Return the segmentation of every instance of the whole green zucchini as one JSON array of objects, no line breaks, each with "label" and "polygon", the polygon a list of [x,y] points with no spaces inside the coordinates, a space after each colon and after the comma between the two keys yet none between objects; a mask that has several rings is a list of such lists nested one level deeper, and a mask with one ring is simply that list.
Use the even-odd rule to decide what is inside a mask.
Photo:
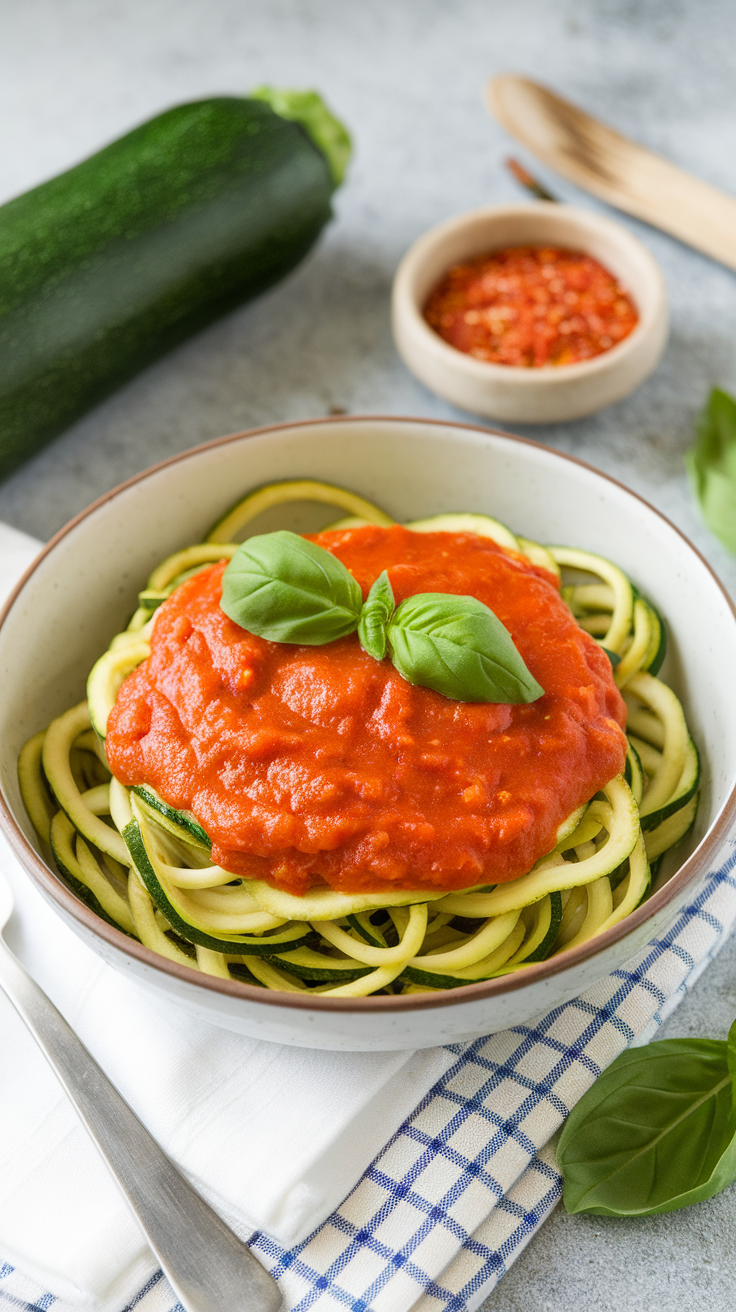
[{"label": "whole green zucchini", "polygon": [[331,215],[330,199],[349,155],[349,137],[315,93],[276,92],[263,88],[249,98],[216,98],[180,105],[148,121],[77,166],[0,207],[0,478],[134,373],[220,315],[264,290],[293,268],[308,251]]}]

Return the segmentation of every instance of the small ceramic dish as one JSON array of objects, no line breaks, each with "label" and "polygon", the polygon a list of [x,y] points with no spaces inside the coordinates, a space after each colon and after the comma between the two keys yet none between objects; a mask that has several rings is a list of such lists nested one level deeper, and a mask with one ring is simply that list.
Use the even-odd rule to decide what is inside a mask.
[{"label": "small ceramic dish", "polygon": [[[419,238],[405,255],[395,275],[392,300],[392,326],[396,346],[407,367],[431,390],[465,410],[502,421],[540,423],[577,419],[621,399],[642,383],[658,364],[667,340],[668,320],[666,289],[659,266],[643,245],[623,225],[596,213],[551,202],[533,202],[477,209],[445,221]],[[639,314],[639,322],[625,339],[602,354],[581,362],[564,365],[523,368],[481,361],[447,344],[427,323],[422,312],[429,293],[453,265],[475,256],[516,245],[545,245],[587,252],[616,276],[631,296]]]},{"label": "small ceramic dish", "polygon": [[[736,812],[736,613],[720,584],[700,555],[671,524],[630,490],[579,462],[523,439],[462,425],[409,419],[350,418],[287,424],[227,438],[174,457],[107,494],[56,535],[19,584],[0,621],[0,823],[28,874],[59,915],[103,959],[144,986],[213,1022],[252,1036],[299,1046],[351,1050],[413,1049],[466,1040],[526,1021],[584,991],[662,932],[705,874],[729,858]],[[17,753],[29,737],[83,697],[90,666],[134,611],[141,582],[164,556],[202,537],[235,496],[271,481],[300,476],[326,480],[361,492],[401,522],[450,510],[489,513],[539,542],[572,544],[611,557],[651,597],[666,618],[671,643],[662,676],[681,697],[703,764],[701,801],[693,832],[670,855],[666,881],[626,919],[590,941],[513,974],[436,993],[355,998],[282,993],[209,976],[160,957],[89,911],[46,862],[19,795]],[[294,506],[286,525],[302,532],[315,531],[336,513],[332,507],[319,507],[322,519],[308,519],[306,506]]]}]

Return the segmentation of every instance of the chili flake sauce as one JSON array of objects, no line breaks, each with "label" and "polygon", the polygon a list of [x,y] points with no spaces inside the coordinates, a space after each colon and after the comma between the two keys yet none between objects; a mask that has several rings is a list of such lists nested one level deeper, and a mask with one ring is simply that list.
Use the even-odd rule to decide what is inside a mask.
[{"label": "chili flake sauce", "polygon": [[584,252],[549,247],[519,246],[495,251],[452,267],[430,295],[423,310],[427,323],[450,345],[483,361],[515,367],[537,367],[573,364],[601,354],[623,340],[638,323],[638,314],[630,296],[608,270]]},{"label": "chili flake sauce", "polygon": [[260,878],[297,895],[323,882],[343,892],[454,889],[516,878],[555,846],[558,825],[624,767],[626,711],[606,655],[578,625],[560,595],[556,578],[526,559],[480,536],[370,526],[322,533],[313,539],[343,561],[361,585],[363,596],[385,568],[397,601],[426,590],[476,596],[495,610],[546,694],[534,703],[518,705],[461,703],[405,681],[388,659],[377,661],[363,651],[355,635],[317,647],[268,642],[243,630],[219,607],[225,561],[204,570],[179,586],[159,609],[151,640],[151,656],[123,682],[108,722],[107,753],[114,776],[129,785],[149,783],[172,806],[191,811],[213,840],[212,860],[234,874]]}]

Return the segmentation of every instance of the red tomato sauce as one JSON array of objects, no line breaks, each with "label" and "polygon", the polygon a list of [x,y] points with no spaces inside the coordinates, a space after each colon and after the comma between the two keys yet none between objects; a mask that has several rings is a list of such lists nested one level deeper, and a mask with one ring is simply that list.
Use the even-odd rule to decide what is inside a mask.
[{"label": "red tomato sauce", "polygon": [[603,353],[622,341],[639,321],[633,301],[614,276],[592,257],[576,251],[546,247],[521,246],[495,251],[451,268],[429,297],[423,310],[426,321],[448,344],[480,360],[516,367],[558,366],[579,362]]},{"label": "red tomato sauce", "polygon": [[625,766],[625,710],[606,655],[576,623],[550,574],[489,540],[468,534],[418,533],[397,526],[325,532],[312,538],[340,558],[358,579],[364,594],[385,567],[397,601],[424,590],[472,595],[489,604],[509,630],[528,667],[546,693],[529,705],[460,703],[403,680],[388,659],[378,662],[361,650],[356,635],[319,647],[276,644],[250,634],[228,618],[219,606],[224,561],[182,583],[158,611],[149,658],[124,681],[109,720],[107,749],[111,770],[124,784],[150,784],[172,806],[192,812],[213,840],[212,859],[234,874],[262,879],[297,895],[323,882],[343,892],[453,889],[516,878],[555,846],[557,826]]}]

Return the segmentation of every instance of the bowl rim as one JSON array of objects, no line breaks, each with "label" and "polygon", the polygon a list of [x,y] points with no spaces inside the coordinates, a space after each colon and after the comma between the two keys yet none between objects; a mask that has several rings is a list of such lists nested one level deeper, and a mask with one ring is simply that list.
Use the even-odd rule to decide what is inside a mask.
[{"label": "bowl rim", "polygon": [[[510,387],[539,388],[578,379],[588,379],[613,368],[644,346],[652,331],[657,329],[663,312],[667,314],[667,292],[663,273],[656,259],[640,239],[623,225],[608,216],[576,206],[557,202],[540,200],[478,207],[447,218],[420,235],[404,254],[394,276],[392,291],[395,315],[406,317],[406,327],[414,333],[422,348],[444,364],[476,380],[501,382]],[[423,265],[432,255],[435,245],[447,235],[484,218],[492,219],[510,216],[515,212],[574,218],[632,248],[648,267],[653,283],[655,295],[651,304],[643,307],[639,302],[634,287],[625,289],[634,299],[639,318],[631,332],[619,342],[592,358],[563,365],[524,368],[480,360],[452,346],[430,327],[424,318],[414,288],[414,281]]]},{"label": "bowl rim", "polygon": [[[109,946],[186,985],[194,985],[231,998],[305,1011],[390,1014],[481,1002],[531,985],[573,968],[620,941],[670,903],[700,875],[722,845],[736,818],[736,786],[732,789],[720,813],[693,852],[665,885],[624,919],[604,933],[560,955],[497,978],[430,993],[353,998],[280,992],[237,981],[226,981],[166,959],[100,918],[73,894],[36,851],[18,825],[0,785],[0,828],[27,874],[58,909]],[[115,486],[75,516],[50,539],[16,585],[0,612],[0,628],[37,567],[76,526],[112,499],[161,470],[215,448],[267,434],[319,426],[384,422],[457,429],[529,446],[589,471],[635,498],[682,539],[714,581],[735,622],[736,607],[713,568],[685,534],[647,500],[621,482],[584,461],[534,440],[491,427],[422,417],[364,414],[319,417],[271,424],[230,434],[201,444],[159,462]]]}]

